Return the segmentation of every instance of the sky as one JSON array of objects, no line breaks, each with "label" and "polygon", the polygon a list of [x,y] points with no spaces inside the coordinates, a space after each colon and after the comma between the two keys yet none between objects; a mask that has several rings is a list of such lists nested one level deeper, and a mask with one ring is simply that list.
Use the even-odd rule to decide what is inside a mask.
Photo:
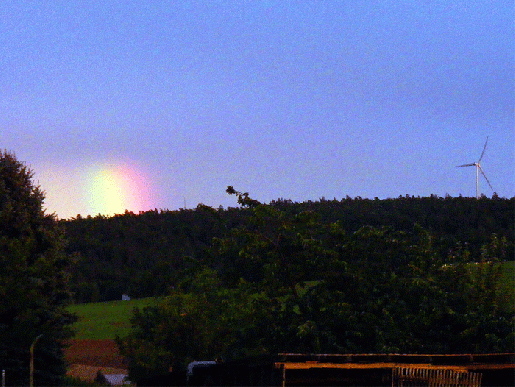
[{"label": "sky", "polygon": [[236,199],[224,192],[229,185],[264,203],[281,198],[300,201],[353,197],[386,199],[402,196],[476,196],[475,167],[455,168],[459,165],[478,162],[488,136],[488,144],[480,164],[493,188],[482,178],[479,187],[486,196],[515,197],[515,63],[514,4],[512,0],[233,0],[134,1],[122,0],[21,0],[0,2],[0,148],[11,151],[34,172],[34,181],[46,194],[45,209],[63,219],[78,216],[167,209],[194,208],[200,203],[214,207],[236,207]]}]

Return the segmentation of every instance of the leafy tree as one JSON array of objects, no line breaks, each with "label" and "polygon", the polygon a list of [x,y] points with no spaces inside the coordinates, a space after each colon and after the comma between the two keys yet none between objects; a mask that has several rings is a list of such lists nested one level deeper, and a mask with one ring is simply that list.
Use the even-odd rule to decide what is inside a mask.
[{"label": "leafy tree", "polygon": [[262,314],[256,325],[250,328],[248,334],[252,332],[260,346],[270,353],[284,351],[317,352],[326,349],[327,333],[324,328],[323,319],[325,308],[320,301],[320,293],[328,280],[339,276],[345,269],[345,262],[341,260],[334,248],[334,244],[328,242],[329,235],[336,236],[335,228],[321,223],[316,213],[305,211],[295,214],[289,214],[279,208],[261,203],[249,197],[248,193],[241,193],[228,186],[227,192],[237,196],[239,204],[251,210],[251,214],[244,225],[235,229],[225,238],[219,241],[221,256],[230,255],[224,259],[236,266],[239,274],[235,279],[244,280],[247,284],[248,291],[261,296],[254,298],[255,310]]},{"label": "leafy tree", "polygon": [[469,251],[460,247],[452,252],[452,261],[441,270],[441,283],[446,292],[447,307],[444,321],[449,330],[454,332],[447,337],[448,350],[452,351],[458,348],[463,352],[474,353],[483,352],[513,352],[515,348],[515,310],[513,306],[514,296],[513,287],[509,291],[503,283],[502,264],[506,251],[506,240],[493,234],[490,242],[482,247],[479,260],[472,262],[468,259]]},{"label": "leafy tree", "polygon": [[65,367],[62,350],[63,340],[70,336],[69,325],[74,319],[63,309],[69,300],[68,281],[71,258],[63,253],[65,242],[63,232],[53,214],[45,214],[43,207],[44,194],[32,181],[33,173],[10,152],[0,152],[0,361],[1,368],[6,370],[6,381],[8,385],[27,385],[29,380],[29,350],[36,337],[42,335],[34,351],[34,384],[39,385],[58,385],[65,374]]},{"label": "leafy tree", "polygon": [[122,350],[131,361],[131,372],[140,375],[163,372],[168,365],[180,366],[193,359],[236,358],[254,354],[273,354],[279,352],[330,353],[464,353],[488,351],[496,352],[513,351],[513,310],[501,305],[508,295],[500,292],[500,262],[507,257],[507,240],[495,236],[482,248],[480,261],[475,261],[465,244],[458,243],[444,255],[436,244],[440,241],[418,224],[397,231],[394,227],[364,226],[353,232],[347,232],[341,222],[322,222],[319,213],[307,210],[296,212],[283,202],[265,205],[228,186],[228,193],[236,196],[245,213],[245,221],[236,225],[221,238],[215,238],[207,256],[195,260],[180,285],[157,307],[135,312],[132,334],[120,341]]},{"label": "leafy tree", "polygon": [[184,369],[187,364],[194,360],[206,360],[224,357],[242,350],[246,345],[238,339],[245,336],[237,332],[243,332],[252,314],[249,299],[242,292],[221,287],[215,271],[205,268],[197,273],[194,278],[190,279],[186,288],[173,290],[170,295],[161,299],[159,305],[135,310],[131,321],[133,329],[129,335],[123,338],[117,338],[121,353],[129,359],[130,380],[137,380],[167,373],[171,369]]},{"label": "leafy tree", "polygon": [[453,353],[502,352],[513,352],[513,309],[499,305],[509,296],[502,292],[501,267],[498,258],[504,250],[503,243],[494,237],[491,244],[484,247],[481,262],[471,262],[469,252],[459,247],[448,255],[443,255],[433,248],[433,239],[429,233],[416,225],[411,232],[401,232],[386,228],[365,227],[352,234],[341,247],[341,253],[346,257],[348,270],[334,282],[328,282],[329,292],[337,303],[326,303],[327,308],[335,317],[325,319],[325,325],[334,336],[340,351],[355,352]]}]

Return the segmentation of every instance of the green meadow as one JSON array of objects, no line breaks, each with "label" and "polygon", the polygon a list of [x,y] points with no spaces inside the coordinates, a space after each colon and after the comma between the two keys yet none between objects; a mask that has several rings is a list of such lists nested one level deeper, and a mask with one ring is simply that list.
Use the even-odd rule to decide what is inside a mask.
[{"label": "green meadow", "polygon": [[74,339],[113,339],[117,336],[124,336],[130,328],[130,319],[134,308],[141,308],[148,306],[154,305],[158,302],[156,298],[143,298],[129,301],[116,301],[93,303],[79,304],[75,304],[68,307],[68,311],[77,315],[78,320],[73,326],[75,333]]}]

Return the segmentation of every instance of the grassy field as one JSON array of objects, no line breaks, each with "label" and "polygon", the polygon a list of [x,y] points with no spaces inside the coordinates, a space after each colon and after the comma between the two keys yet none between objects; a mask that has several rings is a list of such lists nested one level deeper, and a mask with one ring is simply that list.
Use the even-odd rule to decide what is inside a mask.
[{"label": "grassy field", "polygon": [[114,339],[116,335],[123,336],[127,333],[130,326],[130,319],[133,309],[137,307],[141,308],[155,304],[156,298],[144,298],[140,299],[127,301],[116,301],[96,303],[78,304],[69,306],[68,310],[78,316],[79,320],[75,323],[73,327],[76,333],[74,339],[85,340]]}]

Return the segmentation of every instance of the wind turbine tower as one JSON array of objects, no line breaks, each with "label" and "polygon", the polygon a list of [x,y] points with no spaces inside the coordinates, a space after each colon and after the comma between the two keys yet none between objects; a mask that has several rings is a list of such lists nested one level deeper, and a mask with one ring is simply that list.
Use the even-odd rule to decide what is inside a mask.
[{"label": "wind turbine tower", "polygon": [[488,137],[487,137],[483,150],[479,159],[477,162],[456,166],[459,167],[468,167],[472,166],[476,167],[476,199],[479,199],[480,194],[479,179],[479,174],[481,171],[481,173],[485,179],[492,190],[493,192],[493,189],[487,177],[482,168],[480,163],[484,155],[486,148],[488,140]]}]

